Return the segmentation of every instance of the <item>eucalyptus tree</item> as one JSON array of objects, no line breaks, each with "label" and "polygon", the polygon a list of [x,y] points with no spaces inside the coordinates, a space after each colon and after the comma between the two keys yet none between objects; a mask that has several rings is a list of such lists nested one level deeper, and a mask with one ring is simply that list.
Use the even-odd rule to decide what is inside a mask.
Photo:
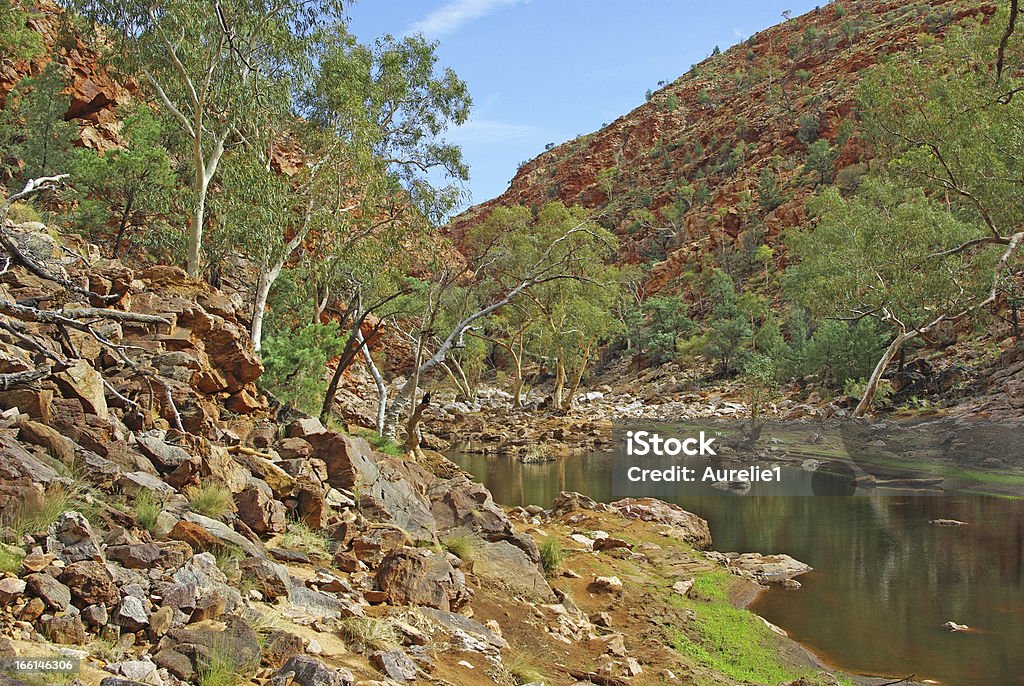
[{"label": "eucalyptus tree", "polygon": [[927,336],[939,327],[1000,306],[1024,236],[1024,141],[1021,124],[1024,119],[1024,80],[1019,69],[1024,53],[1021,37],[1014,33],[1004,6],[991,21],[976,20],[951,28],[941,45],[924,36],[917,51],[893,56],[864,79],[859,94],[860,117],[867,133],[879,148],[884,164],[874,174],[887,180],[870,182],[859,198],[845,203],[833,191],[824,195],[821,220],[814,237],[802,236],[797,245],[806,264],[799,269],[821,289],[819,301],[833,309],[846,308],[845,316],[878,318],[890,326],[893,338],[872,373],[855,413],[861,415],[870,409],[876,388],[887,366],[908,340]]},{"label": "eucalyptus tree", "polygon": [[[516,302],[517,311],[506,311],[502,316],[511,320],[505,329],[522,343],[526,337],[530,351],[551,363],[555,378],[554,401],[557,407],[564,408],[581,381],[598,343],[616,330],[617,321],[613,313],[619,294],[618,271],[608,262],[616,247],[614,236],[593,222],[581,207],[568,208],[556,201],[543,207],[536,216],[526,207],[497,208],[480,227],[468,237],[470,242],[487,246],[488,263],[478,288],[487,298],[491,293],[507,291],[510,284],[540,260],[571,257],[571,266],[581,271],[563,273],[562,278],[545,280],[531,285]],[[522,385],[522,352],[516,353],[515,338],[506,347],[516,363],[518,387]],[[570,243],[559,244],[560,237],[583,229],[582,237]],[[553,245],[557,246],[552,254],[547,253]],[[571,393],[564,393],[568,382]]]},{"label": "eucalyptus tree", "polygon": [[199,276],[208,197],[211,184],[227,147],[234,142],[264,144],[259,140],[268,123],[288,116],[293,107],[292,96],[308,76],[311,45],[323,28],[340,26],[344,0],[155,0],[66,0],[79,13],[102,29],[98,44],[125,73],[138,76],[181,131],[187,143],[191,174],[192,209],[184,259],[190,276]]}]

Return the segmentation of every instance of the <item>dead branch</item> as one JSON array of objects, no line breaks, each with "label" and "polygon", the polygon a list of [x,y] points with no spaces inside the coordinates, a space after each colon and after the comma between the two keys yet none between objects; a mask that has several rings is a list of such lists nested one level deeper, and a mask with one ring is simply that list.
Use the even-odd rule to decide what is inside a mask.
[{"label": "dead branch", "polygon": [[0,374],[0,391],[6,391],[19,385],[23,385],[49,377],[52,371],[50,367],[46,366],[36,370],[11,373],[4,374]]},{"label": "dead branch", "polygon": [[108,302],[118,299],[119,295],[100,295],[78,285],[69,280],[51,273],[33,259],[25,254],[21,250],[6,231],[6,221],[11,206],[16,202],[39,192],[56,189],[69,175],[63,174],[50,177],[43,177],[29,180],[23,190],[10,196],[0,208],[0,244],[15,261],[37,277],[56,283],[67,290],[78,294]]},{"label": "dead branch", "polygon": [[912,679],[916,677],[916,674],[912,674],[908,676],[898,680],[885,682],[877,686],[893,686],[897,684],[904,683],[908,683]]}]

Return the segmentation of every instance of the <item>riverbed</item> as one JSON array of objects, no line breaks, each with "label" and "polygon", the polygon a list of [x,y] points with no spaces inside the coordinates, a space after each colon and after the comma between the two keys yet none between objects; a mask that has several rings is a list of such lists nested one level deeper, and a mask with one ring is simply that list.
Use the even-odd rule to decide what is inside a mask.
[{"label": "riverbed", "polygon": [[[789,554],[816,569],[800,578],[800,590],[768,589],[750,608],[779,626],[834,667],[859,674],[932,679],[951,686],[1024,684],[1024,500],[972,495],[924,496],[874,493],[855,497],[736,495],[662,496],[709,520],[715,550]],[[535,504],[546,508],[560,491],[577,491],[605,503],[617,499],[612,488],[610,454],[598,453],[541,464],[523,464],[511,457],[458,454],[449,456],[486,485],[500,504],[508,506]],[[934,518],[967,521],[967,526],[946,527],[929,524]],[[970,626],[970,632],[952,633],[942,627],[947,620]],[[786,479],[812,479],[811,474],[793,470]]]}]

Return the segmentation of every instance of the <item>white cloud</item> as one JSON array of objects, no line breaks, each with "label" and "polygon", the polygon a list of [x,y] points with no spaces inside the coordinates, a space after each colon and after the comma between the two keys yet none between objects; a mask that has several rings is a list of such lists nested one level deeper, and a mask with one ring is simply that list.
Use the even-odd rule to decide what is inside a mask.
[{"label": "white cloud", "polygon": [[510,123],[484,119],[472,119],[465,124],[451,131],[449,137],[454,142],[462,145],[469,144],[500,143],[527,139],[538,134],[540,130],[531,125]]},{"label": "white cloud", "polygon": [[503,7],[517,4],[523,0],[451,0],[411,26],[408,33],[422,33],[429,38],[439,38],[454,33],[466,25]]}]

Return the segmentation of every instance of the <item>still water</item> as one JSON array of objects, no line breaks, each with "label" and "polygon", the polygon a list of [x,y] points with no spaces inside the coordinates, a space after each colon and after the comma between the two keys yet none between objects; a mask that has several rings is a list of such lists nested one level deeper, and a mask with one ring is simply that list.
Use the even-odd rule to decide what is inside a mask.
[{"label": "still water", "polygon": [[[692,496],[670,499],[709,520],[715,550],[789,554],[813,566],[815,571],[798,578],[803,587],[793,592],[774,588],[762,594],[751,608],[782,628],[829,663],[850,672],[901,677],[912,674],[953,686],[1024,684],[1024,501],[978,496],[917,497],[876,495],[857,497]],[[547,507],[559,491],[577,491],[603,502],[613,501],[610,454],[596,454],[549,463],[523,465],[513,458],[458,454],[449,457],[488,486],[498,503],[509,506],[533,504]],[[965,527],[941,527],[928,524],[939,517],[970,522]],[[947,620],[970,626],[971,632],[951,633],[941,627]]]}]

